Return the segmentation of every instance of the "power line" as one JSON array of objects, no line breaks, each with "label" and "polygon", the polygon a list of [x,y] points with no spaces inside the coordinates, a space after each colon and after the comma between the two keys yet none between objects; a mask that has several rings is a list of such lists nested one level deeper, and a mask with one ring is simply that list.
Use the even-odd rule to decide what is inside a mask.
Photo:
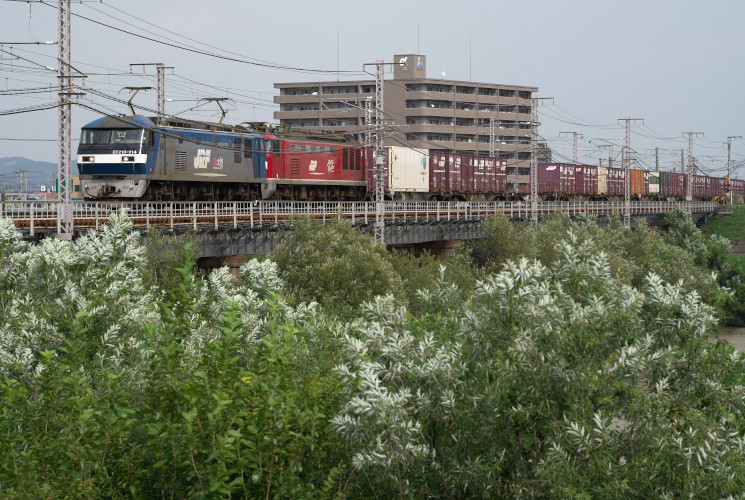
[{"label": "power line", "polygon": [[[216,54],[198,49],[190,48],[183,45],[173,43],[157,39],[129,31],[76,13],[72,13],[74,16],[104,27],[156,43],[181,50],[224,60],[261,67],[306,73],[320,73],[324,74],[335,73],[360,74],[360,71],[348,71],[322,70],[307,68],[303,68],[273,64],[263,63]],[[40,0],[41,4],[54,7],[44,1]]]}]

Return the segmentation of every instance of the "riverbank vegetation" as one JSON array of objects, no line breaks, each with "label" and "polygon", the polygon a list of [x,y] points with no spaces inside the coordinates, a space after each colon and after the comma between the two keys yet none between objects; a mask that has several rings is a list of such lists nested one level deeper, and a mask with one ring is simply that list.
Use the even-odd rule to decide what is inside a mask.
[{"label": "riverbank vegetation", "polygon": [[0,448],[0,496],[7,498],[52,497],[109,498],[190,497],[280,498],[727,497],[745,489],[745,362],[728,345],[708,341],[722,314],[736,314],[738,270],[727,267],[728,241],[703,235],[681,214],[673,214],[669,231],[625,230],[617,220],[602,229],[592,221],[553,217],[536,229],[494,217],[486,223],[487,238],[460,245],[446,261],[383,251],[342,221],[325,227],[300,225],[271,257],[249,261],[236,276],[221,268],[206,275],[196,270],[191,243],[164,259],[161,240],[144,244],[121,213],[100,231],[70,243],[49,239],[36,246],[25,245],[9,220],[0,220]]}]

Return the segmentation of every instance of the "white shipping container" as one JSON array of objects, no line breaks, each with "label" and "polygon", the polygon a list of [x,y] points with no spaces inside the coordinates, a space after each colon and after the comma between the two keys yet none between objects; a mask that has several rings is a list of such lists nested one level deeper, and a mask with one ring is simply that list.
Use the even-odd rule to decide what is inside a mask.
[{"label": "white shipping container", "polygon": [[396,146],[392,146],[388,148],[389,158],[389,185],[391,193],[408,192],[429,192],[429,156],[426,150],[420,150]]},{"label": "white shipping container", "polygon": [[598,167],[598,194],[607,194],[607,183],[608,171],[607,167]]}]

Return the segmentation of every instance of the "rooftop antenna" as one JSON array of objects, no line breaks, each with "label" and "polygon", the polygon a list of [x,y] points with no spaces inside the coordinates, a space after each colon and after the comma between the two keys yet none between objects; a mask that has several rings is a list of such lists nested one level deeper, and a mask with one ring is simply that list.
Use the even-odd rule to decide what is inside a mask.
[{"label": "rooftop antenna", "polygon": [[225,97],[212,97],[208,98],[203,98],[199,100],[211,102],[216,102],[221,111],[221,117],[219,123],[222,124],[224,119],[227,114],[227,112],[223,107],[221,103],[227,101],[232,101],[232,99]]},{"label": "rooftop antenna", "polygon": [[447,76],[445,71],[441,71],[441,79],[445,80],[443,79]]},{"label": "rooftop antenna", "polygon": [[132,102],[135,97],[140,90],[149,90],[153,88],[151,87],[124,87],[132,93],[127,103],[130,108],[132,115],[136,115]]}]

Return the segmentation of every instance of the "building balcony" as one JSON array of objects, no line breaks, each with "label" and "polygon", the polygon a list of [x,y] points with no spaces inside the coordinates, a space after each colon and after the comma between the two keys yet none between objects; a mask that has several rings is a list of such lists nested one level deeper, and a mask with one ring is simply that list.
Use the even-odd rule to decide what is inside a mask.
[{"label": "building balcony", "polygon": [[417,108],[405,108],[405,116],[419,117],[436,116],[441,116],[452,117],[454,109],[450,108],[442,108],[422,107]]},{"label": "building balcony", "polygon": [[408,124],[406,131],[408,133],[422,133],[445,134],[453,134],[453,126],[451,125],[418,124]]},{"label": "building balcony", "polygon": [[282,120],[285,119],[296,119],[315,118],[319,117],[319,110],[308,110],[306,111],[274,111],[274,118]]},{"label": "building balcony", "polygon": [[320,96],[316,94],[310,94],[308,95],[282,95],[274,96],[274,103],[279,104],[287,104],[314,103],[318,103],[320,99]]},{"label": "building balcony", "polygon": [[457,118],[471,118],[475,119],[478,115],[478,111],[476,107],[474,107],[469,110],[463,109],[455,109],[454,116]]}]

